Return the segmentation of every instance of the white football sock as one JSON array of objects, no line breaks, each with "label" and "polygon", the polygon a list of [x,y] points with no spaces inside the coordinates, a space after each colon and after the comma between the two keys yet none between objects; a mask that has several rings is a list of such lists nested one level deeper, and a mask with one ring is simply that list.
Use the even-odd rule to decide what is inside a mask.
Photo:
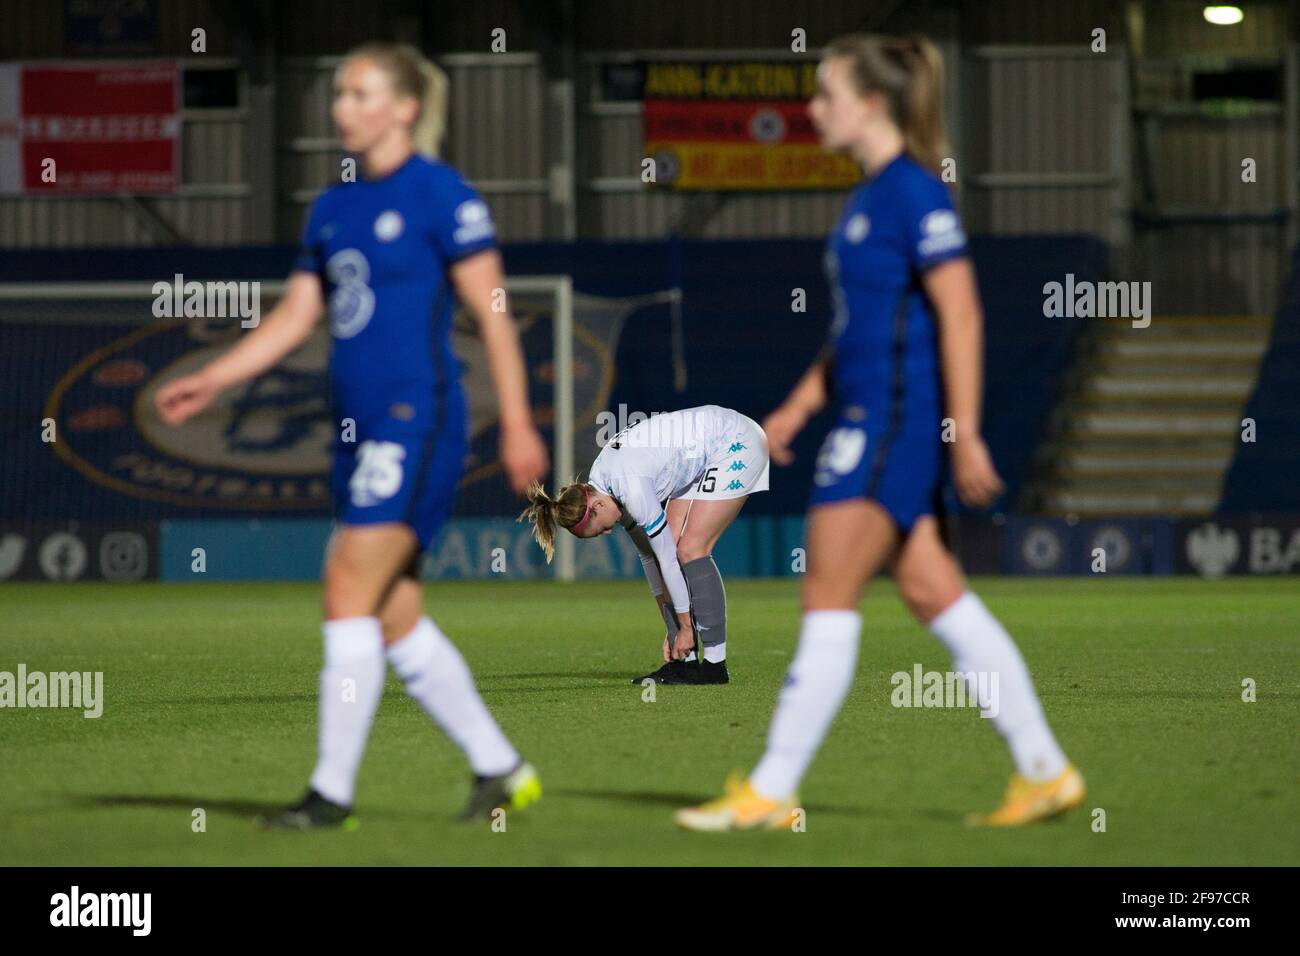
[{"label": "white football sock", "polygon": [[704,651],[704,659],[709,662],[716,663],[725,661],[726,657],[726,645],[725,641],[718,644],[705,646]]},{"label": "white football sock", "polygon": [[428,617],[422,617],[413,630],[390,646],[387,651],[388,660],[403,682],[408,693],[465,753],[474,772],[481,776],[496,776],[513,770],[520,762],[520,757],[502,732],[478,693],[468,666],[453,644]]},{"label": "white football sock", "polygon": [[373,718],[382,695],[385,675],[382,628],[376,617],[357,617],[327,621],[323,625],[325,663],[320,675],[318,761],[311,779],[311,787],[331,801],[348,806],[353,802],[356,775],[362,759]]},{"label": "white football sock", "polygon": [[976,693],[976,683],[971,678],[978,674],[997,675],[996,693],[991,720],[1008,745],[1018,772],[1028,779],[1038,781],[1050,780],[1066,770],[1067,760],[1047,724],[1025,663],[1010,635],[973,592],[967,591],[929,623],[928,627],[944,644],[952,655],[954,670],[967,675],[968,693]]},{"label": "white football sock", "polygon": [[750,777],[751,784],[759,794],[772,799],[785,799],[795,792],[851,685],[854,677],[862,618],[857,610],[818,610],[804,613],[797,652],[788,672],[769,731],[766,752]]},{"label": "white football sock", "polygon": [[688,653],[684,659],[687,662],[693,662],[697,660],[696,652],[693,650]]}]

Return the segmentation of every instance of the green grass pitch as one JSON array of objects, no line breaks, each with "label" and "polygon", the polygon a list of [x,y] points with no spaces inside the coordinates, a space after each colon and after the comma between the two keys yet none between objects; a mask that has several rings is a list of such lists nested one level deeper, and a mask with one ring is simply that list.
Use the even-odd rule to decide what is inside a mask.
[{"label": "green grass pitch", "polygon": [[[300,584],[0,585],[0,669],[103,671],[105,712],[96,720],[66,709],[0,709],[0,864],[54,865],[445,864],[864,864],[1295,865],[1300,862],[1300,746],[1300,605],[1293,580],[977,579],[976,588],[1021,644],[1056,734],[1089,781],[1086,804],[1059,821],[1015,831],[973,831],[961,824],[965,812],[993,807],[1007,782],[1011,763],[992,725],[974,710],[893,708],[889,675],[915,665],[945,672],[950,663],[938,642],[908,618],[887,581],[876,585],[864,603],[865,628],[855,685],[802,789],[807,832],[700,835],[676,831],[669,815],[679,805],[716,795],[729,768],[749,769],[757,758],[798,630],[797,589],[794,581],[729,581],[731,685],[723,687],[666,687],[649,703],[627,678],[658,665],[657,616],[643,582],[428,584],[425,606],[462,649],[494,714],[543,777],[545,799],[496,831],[451,823],[468,791],[468,770],[460,754],[390,678],[358,784],[358,831],[269,835],[253,828],[253,814],[299,796],[314,763],[319,643],[317,586]],[[1257,702],[1242,702],[1244,678],[1256,682]],[[192,832],[194,809],[206,811],[206,832]],[[1093,832],[1094,809],[1105,810],[1105,832]]]}]

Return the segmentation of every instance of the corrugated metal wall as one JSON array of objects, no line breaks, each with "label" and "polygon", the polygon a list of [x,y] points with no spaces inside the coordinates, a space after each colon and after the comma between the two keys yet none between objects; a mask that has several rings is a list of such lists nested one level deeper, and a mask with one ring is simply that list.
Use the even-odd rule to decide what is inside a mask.
[{"label": "corrugated metal wall", "polygon": [[550,234],[548,212],[548,157],[556,133],[547,101],[546,80],[539,57],[534,54],[515,54],[502,66],[502,55],[449,56],[442,60],[449,76],[450,90],[448,138],[445,151],[448,161],[464,171],[488,196],[502,238],[518,241],[546,238]]},{"label": "corrugated metal wall", "polygon": [[[448,129],[443,151],[446,159],[466,173],[490,201],[500,236],[507,241],[539,240],[548,236],[547,113],[545,81],[539,58],[533,53],[499,55],[453,55],[440,59],[449,76]],[[336,144],[330,110],[335,58],[291,58],[284,62],[276,80],[280,103],[280,241],[297,240],[309,202],[322,188],[339,180],[343,155]]]},{"label": "corrugated metal wall", "polygon": [[312,199],[324,186],[340,181],[342,153],[337,147],[331,117],[333,60],[321,58],[288,58],[280,63],[276,76],[277,147],[276,160],[277,178],[279,182],[276,239],[280,241],[298,241],[305,223],[305,213]]},{"label": "corrugated metal wall", "polygon": [[1125,91],[1125,61],[1122,47],[1105,55],[1088,53],[1086,45],[1069,47],[1011,48],[979,48],[966,59],[966,104],[979,104],[964,116],[963,129],[966,146],[959,167],[959,180],[964,182],[964,212],[971,230],[1002,233],[1087,232],[1115,240],[1123,239],[1118,221],[1129,117]]},{"label": "corrugated metal wall", "polygon": [[[1155,133],[1152,159],[1154,186],[1160,204],[1172,206],[1193,206],[1222,210],[1275,210],[1285,205],[1285,133],[1278,113],[1242,119],[1224,119],[1166,116],[1161,120]],[[1242,161],[1248,157],[1256,161],[1255,182],[1242,182]]]}]

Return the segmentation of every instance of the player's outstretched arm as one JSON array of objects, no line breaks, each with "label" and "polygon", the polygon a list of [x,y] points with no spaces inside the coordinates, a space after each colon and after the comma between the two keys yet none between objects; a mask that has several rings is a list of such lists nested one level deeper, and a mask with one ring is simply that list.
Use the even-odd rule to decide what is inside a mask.
[{"label": "player's outstretched arm", "polygon": [[208,406],[226,388],[258,376],[272,367],[306,340],[323,311],[324,302],[319,277],[313,273],[298,270],[290,276],[285,293],[275,308],[265,316],[258,326],[228,351],[198,371],[169,383],[155,393],[155,406],[161,418],[169,425],[179,425]]},{"label": "player's outstretched arm", "polygon": [[530,482],[541,479],[549,469],[548,456],[544,445],[534,426],[527,396],[527,374],[517,330],[504,296],[505,281],[499,253],[493,248],[466,257],[451,267],[451,277],[461,300],[478,320],[500,409],[502,461],[513,489],[522,494]]},{"label": "player's outstretched arm", "polygon": [[940,351],[946,412],[954,420],[955,436],[952,450],[954,483],[961,500],[968,505],[981,508],[989,503],[1004,489],[980,432],[983,347],[983,316],[970,259],[963,257],[947,261],[926,271],[922,282],[938,317]]}]

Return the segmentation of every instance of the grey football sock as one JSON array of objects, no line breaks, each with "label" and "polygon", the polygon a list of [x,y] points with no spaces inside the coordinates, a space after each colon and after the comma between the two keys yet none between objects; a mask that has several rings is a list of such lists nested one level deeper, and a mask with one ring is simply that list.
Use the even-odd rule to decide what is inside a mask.
[{"label": "grey football sock", "polygon": [[726,597],[722,579],[713,558],[709,555],[683,564],[681,568],[691,596],[692,611],[701,643],[706,649],[724,644],[726,640]]}]

